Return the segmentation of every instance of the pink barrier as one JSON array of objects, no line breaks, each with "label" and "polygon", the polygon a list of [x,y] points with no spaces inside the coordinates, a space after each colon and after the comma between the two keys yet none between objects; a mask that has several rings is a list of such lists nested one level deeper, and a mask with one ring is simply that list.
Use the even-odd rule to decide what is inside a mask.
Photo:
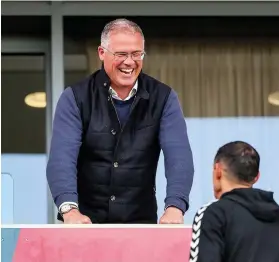
[{"label": "pink barrier", "polygon": [[12,262],[157,262],[168,262],[172,261],[179,262],[187,262],[189,255],[189,247],[191,235],[191,228],[166,228],[162,227],[146,228],[93,228],[21,228],[16,248]]}]

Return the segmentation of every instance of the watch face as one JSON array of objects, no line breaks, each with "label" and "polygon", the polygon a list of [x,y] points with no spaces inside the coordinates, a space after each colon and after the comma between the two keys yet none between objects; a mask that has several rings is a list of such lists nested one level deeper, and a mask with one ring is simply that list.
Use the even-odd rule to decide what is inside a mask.
[{"label": "watch face", "polygon": [[63,213],[68,212],[71,208],[71,206],[69,205],[64,205],[66,206],[62,206],[61,209],[61,213]]}]

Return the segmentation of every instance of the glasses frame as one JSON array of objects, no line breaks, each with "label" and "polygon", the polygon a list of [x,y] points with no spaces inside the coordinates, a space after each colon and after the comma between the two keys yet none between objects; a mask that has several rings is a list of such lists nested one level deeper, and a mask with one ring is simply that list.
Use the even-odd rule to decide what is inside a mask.
[{"label": "glasses frame", "polygon": [[[122,61],[122,62],[126,60],[129,56],[134,61],[142,61],[144,58],[146,54],[146,52],[144,51],[136,51],[131,53],[123,52],[113,52],[106,48],[102,46],[100,47],[102,48],[114,56],[115,61]],[[135,59],[133,58],[133,54],[135,54],[136,53],[141,53],[140,59]],[[119,56],[116,55],[121,55],[121,57]]]}]

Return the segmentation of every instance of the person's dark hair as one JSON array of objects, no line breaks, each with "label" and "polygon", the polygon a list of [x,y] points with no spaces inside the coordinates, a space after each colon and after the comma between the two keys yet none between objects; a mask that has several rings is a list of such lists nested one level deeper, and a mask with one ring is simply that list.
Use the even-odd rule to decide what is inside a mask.
[{"label": "person's dark hair", "polygon": [[215,163],[222,162],[226,165],[227,171],[233,176],[240,181],[245,182],[251,183],[259,173],[260,157],[256,149],[249,144],[245,142],[241,141],[235,141],[226,144],[219,148],[215,157],[214,161]]}]

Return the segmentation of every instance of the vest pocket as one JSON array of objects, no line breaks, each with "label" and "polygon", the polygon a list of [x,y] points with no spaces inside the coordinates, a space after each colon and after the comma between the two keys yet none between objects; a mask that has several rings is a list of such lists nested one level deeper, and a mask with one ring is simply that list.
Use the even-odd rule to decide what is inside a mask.
[{"label": "vest pocket", "polygon": [[87,147],[91,150],[94,151],[109,150],[113,151],[113,149],[116,139],[115,135],[114,135],[110,132],[105,133],[97,132],[91,132],[87,134],[86,143]]}]

